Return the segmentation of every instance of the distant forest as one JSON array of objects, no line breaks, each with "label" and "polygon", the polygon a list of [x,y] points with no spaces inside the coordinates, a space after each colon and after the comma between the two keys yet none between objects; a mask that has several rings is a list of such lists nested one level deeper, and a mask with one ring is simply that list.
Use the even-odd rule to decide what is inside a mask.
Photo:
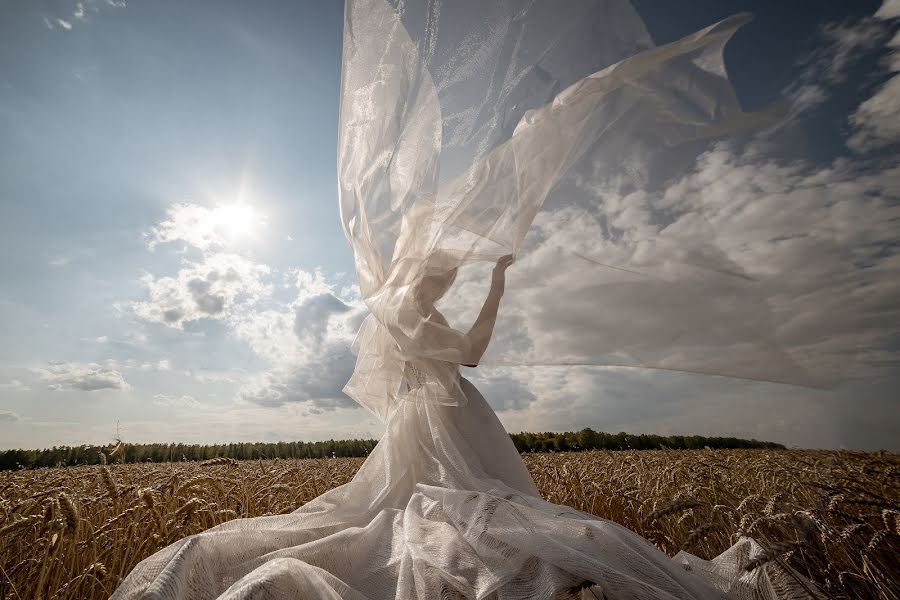
[{"label": "distant forest", "polygon": [[[106,446],[62,446],[39,450],[9,450],[0,452],[0,470],[85,465],[120,462],[129,463],[155,462],[200,461],[223,457],[237,460],[354,457],[368,456],[378,441],[353,439],[314,442],[238,443],[204,445],[168,444],[138,444],[122,443]],[[578,432],[550,432],[509,434],[519,452],[566,452],[588,450],[702,449],[707,447],[715,449],[760,448],[783,449],[784,445],[730,437],[666,436],[647,434],[635,435],[624,433],[611,434],[586,428]]]}]

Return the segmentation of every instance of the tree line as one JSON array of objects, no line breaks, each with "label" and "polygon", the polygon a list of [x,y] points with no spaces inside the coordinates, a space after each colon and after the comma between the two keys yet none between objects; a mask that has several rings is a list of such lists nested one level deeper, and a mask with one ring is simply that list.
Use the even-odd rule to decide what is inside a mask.
[{"label": "tree line", "polygon": [[784,449],[783,445],[771,442],[764,442],[753,439],[749,440],[732,437],[707,437],[696,435],[674,435],[664,436],[652,434],[630,434],[623,432],[613,434],[595,431],[589,428],[576,432],[547,432],[510,434],[518,452],[562,452],[588,450],[640,450],[663,449],[702,449],[706,448],[719,449],[756,449],[760,448],[777,449]]},{"label": "tree line", "polygon": [[[88,445],[55,447],[36,450],[15,449],[0,452],[0,470],[101,464],[107,462],[121,462],[125,463],[199,461],[222,457],[238,460],[355,457],[366,457],[377,444],[377,440],[352,439],[311,442],[260,442],[199,445],[201,444],[140,444],[122,443],[106,446]],[[588,450],[699,449],[769,448],[784,449],[780,444],[728,437],[683,436],[679,435],[667,436],[648,434],[606,433],[586,428],[577,432],[528,432],[509,434],[519,452],[564,452]]]}]

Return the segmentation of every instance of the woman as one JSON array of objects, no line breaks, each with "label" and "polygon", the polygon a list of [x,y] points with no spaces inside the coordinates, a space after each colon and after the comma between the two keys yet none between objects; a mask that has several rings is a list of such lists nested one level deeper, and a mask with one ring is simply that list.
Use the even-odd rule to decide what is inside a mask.
[{"label": "woman", "polygon": [[[387,421],[385,434],[351,482],[323,494],[291,514],[234,520],[177,542],[139,564],[114,594],[113,599],[300,598],[308,599],[367,598],[554,598],[582,592],[589,597],[667,599],[706,599],[730,597],[688,571],[633,532],[611,522],[542,500],[529,473],[495,414],[475,387],[459,374],[458,365],[428,358],[405,362],[405,387]],[[410,296],[420,313],[441,330],[453,331],[435,305],[455,281],[456,269],[442,270],[438,254],[431,256]],[[469,333],[455,332],[458,343],[468,343],[477,357],[484,352],[495,322],[512,256],[503,256],[495,266],[487,299]],[[433,402],[435,386],[455,402]],[[759,576],[747,577],[744,588],[757,587]]]}]

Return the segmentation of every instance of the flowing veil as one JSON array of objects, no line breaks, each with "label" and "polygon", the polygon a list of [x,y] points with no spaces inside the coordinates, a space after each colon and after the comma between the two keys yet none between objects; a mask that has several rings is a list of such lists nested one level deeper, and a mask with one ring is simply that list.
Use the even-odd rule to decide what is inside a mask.
[{"label": "flowing veil", "polygon": [[[809,597],[809,586],[780,568],[743,569],[763,549],[747,537],[712,562],[682,553],[673,560],[639,535],[612,522],[543,500],[504,429],[480,393],[459,373],[459,365],[615,365],[700,372],[809,385],[824,382],[778,334],[776,312],[767,303],[759,280],[717,244],[715,229],[692,196],[667,192],[666,182],[717,137],[768,125],[777,112],[744,113],[724,72],[723,47],[748,16],[739,14],[667,45],[655,46],[637,13],[626,0],[453,0],[346,0],[338,152],[340,219],[353,251],[361,296],[370,311],[353,344],[358,364],[344,391],[385,422],[385,434],[351,482],[327,492],[290,514],[233,520],[177,542],[139,563],[113,598],[199,599],[204,598],[624,598],[665,599]],[[450,323],[472,323],[485,297],[486,270],[510,253],[517,257],[495,326],[464,332]],[[428,284],[441,290],[441,313],[419,297]],[[707,327],[691,328],[695,315],[703,315]]]},{"label": "flowing veil", "polygon": [[[385,419],[400,389],[404,360],[424,356],[459,364],[528,365],[617,365],[696,372],[805,385],[824,383],[776,334],[775,323],[759,282],[717,245],[715,231],[691,197],[653,196],[669,175],[702,149],[704,141],[771,123],[778,111],[742,112],[727,79],[722,54],[725,43],[749,17],[739,14],[669,45],[654,46],[639,16],[627,1],[538,3],[509,1],[399,2],[364,0],[346,3],[338,162],[341,220],[354,253],[361,294],[371,312],[356,341],[357,367],[344,392]],[[464,336],[418,312],[411,296],[426,271],[463,269],[452,296],[441,308],[456,321],[471,320],[483,268],[508,252],[520,256],[487,357],[473,357]],[[700,314],[707,329],[688,329]],[[554,316],[535,308],[554,305]]]}]

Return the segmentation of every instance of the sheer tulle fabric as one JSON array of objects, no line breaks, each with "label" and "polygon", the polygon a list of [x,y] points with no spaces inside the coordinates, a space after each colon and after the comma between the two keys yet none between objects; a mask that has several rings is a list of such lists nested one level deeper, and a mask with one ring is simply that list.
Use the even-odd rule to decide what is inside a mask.
[{"label": "sheer tulle fabric", "polygon": [[[724,44],[749,17],[740,14],[671,44],[654,47],[637,13],[624,1],[519,2],[515,0],[393,3],[362,0],[347,3],[338,156],[341,219],[355,256],[361,294],[372,314],[357,343],[360,359],[345,392],[384,419],[391,410],[400,386],[403,361],[427,357],[458,364],[517,365],[576,364],[658,368],[809,385],[823,382],[797,362],[802,355],[777,338],[766,290],[717,246],[715,232],[689,199],[638,203],[629,212],[645,216],[628,226],[612,219],[612,202],[633,203],[641,190],[659,188],[705,146],[701,142],[772,122],[771,113],[742,113],[728,81],[722,57]],[[486,266],[508,253],[520,255],[489,352],[475,357],[472,340],[448,326],[430,321],[413,298],[425,274],[459,272],[458,293],[445,299],[442,309],[454,322],[472,321]],[[579,221],[599,222],[608,234],[586,240],[577,234]],[[576,327],[544,313],[550,299],[557,315],[571,315]],[[545,217],[531,227],[543,207]]]},{"label": "sheer tulle fabric", "polygon": [[[386,422],[386,433],[354,479],[287,515],[234,520],[176,543],[140,563],[114,595],[114,599],[293,598],[549,598],[574,596],[647,599],[776,598],[776,591],[796,587],[796,580],[777,568],[741,569],[761,549],[747,538],[711,563],[686,554],[670,559],[642,537],[611,522],[542,500],[506,432],[480,393],[459,374],[458,365],[479,363],[492,330],[457,331],[431,304],[449,290],[441,309],[449,314],[481,299],[452,292],[478,281],[466,269],[492,264],[505,254],[519,254],[526,274],[530,255],[547,261],[548,249],[559,248],[558,272],[568,273],[594,263],[543,221],[531,228],[541,209],[557,214],[604,210],[593,191],[617,177],[620,188],[647,184],[673,149],[683,152],[695,142],[764,122],[766,117],[741,113],[721,62],[723,45],[747,17],[733,17],[669,45],[654,47],[639,17],[627,2],[472,0],[406,2],[346,1],[338,167],[341,221],[354,252],[361,296],[371,311],[353,344],[359,360],[345,392]],[[638,285],[658,299],[704,304],[684,292],[692,277],[722,277],[711,315],[722,319],[709,335],[692,334],[686,352],[659,356],[645,346],[646,327],[604,338],[605,320],[584,322],[587,342],[567,353],[540,342],[534,330],[519,332],[518,343],[495,343],[487,357],[504,364],[577,362],[718,371],[710,361],[722,348],[743,349],[759,360],[733,363],[723,374],[796,381],[797,373],[764,327],[729,320],[728,297],[752,297],[752,285],[717,252],[713,236],[675,237],[664,233],[577,281],[603,292]],[[555,285],[562,311],[567,298],[565,281],[525,281],[503,300],[527,317],[529,286]],[[661,305],[647,305],[657,339],[680,335],[677,321],[658,318]]]}]

